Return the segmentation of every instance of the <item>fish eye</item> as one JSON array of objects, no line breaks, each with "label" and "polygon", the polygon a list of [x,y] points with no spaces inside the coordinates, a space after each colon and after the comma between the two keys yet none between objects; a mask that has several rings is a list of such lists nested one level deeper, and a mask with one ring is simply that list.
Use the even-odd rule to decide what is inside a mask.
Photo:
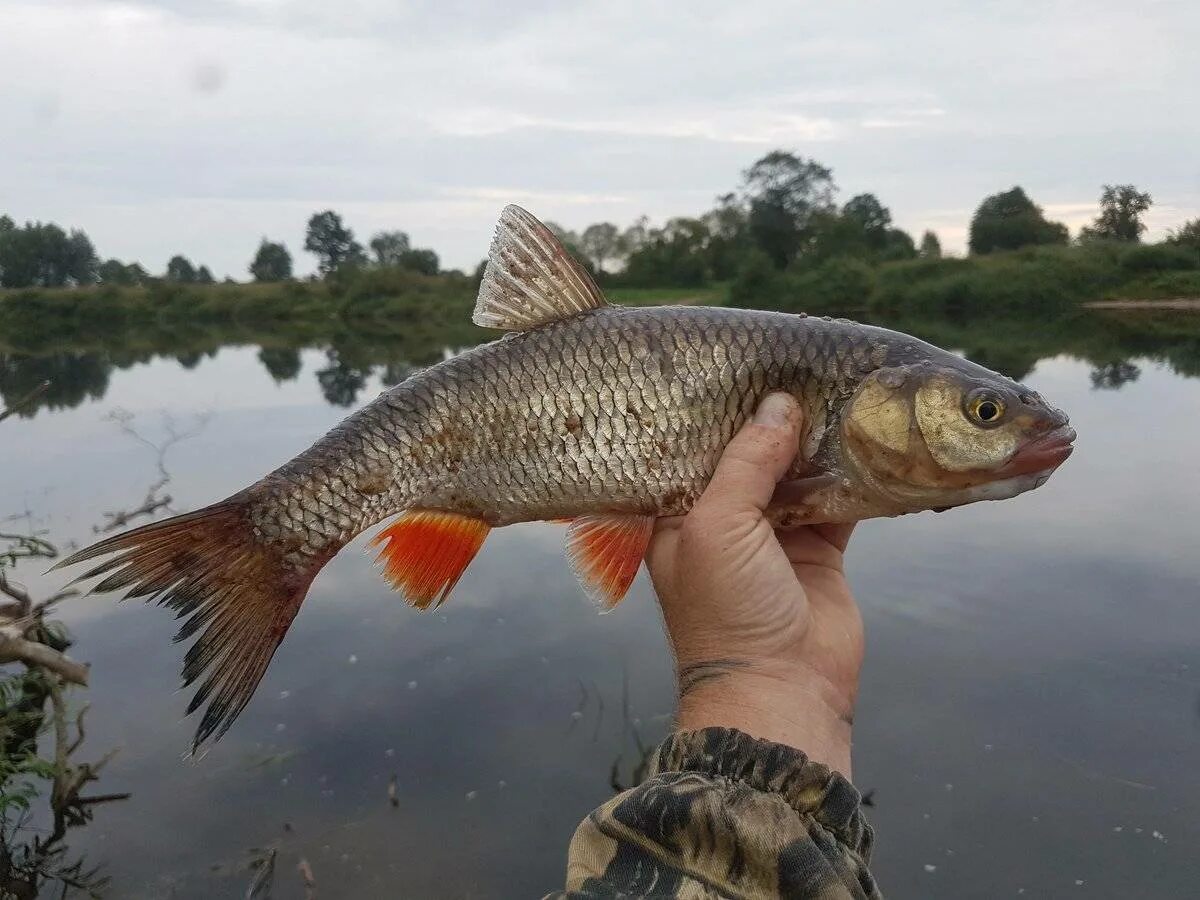
[{"label": "fish eye", "polygon": [[967,407],[969,417],[979,425],[991,425],[996,423],[1004,416],[1005,408],[1003,401],[996,397],[985,394],[980,394],[971,398]]}]

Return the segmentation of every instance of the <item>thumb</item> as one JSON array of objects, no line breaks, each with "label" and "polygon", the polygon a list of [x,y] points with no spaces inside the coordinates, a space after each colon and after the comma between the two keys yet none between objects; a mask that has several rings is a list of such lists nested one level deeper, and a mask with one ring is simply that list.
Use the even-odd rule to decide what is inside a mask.
[{"label": "thumb", "polygon": [[711,511],[719,509],[722,515],[739,512],[764,510],[771,498],[777,483],[786,471],[798,452],[798,442],[803,413],[795,399],[789,394],[778,392],[767,395],[761,402],[754,416],[727,445],[707,488],[697,505]]}]

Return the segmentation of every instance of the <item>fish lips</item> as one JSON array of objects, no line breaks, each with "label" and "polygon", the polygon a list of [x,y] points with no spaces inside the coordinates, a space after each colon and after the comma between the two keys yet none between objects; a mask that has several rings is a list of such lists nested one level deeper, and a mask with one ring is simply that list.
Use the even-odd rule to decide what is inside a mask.
[{"label": "fish lips", "polygon": [[1073,443],[1076,437],[1076,429],[1064,424],[1022,445],[1005,466],[998,470],[997,474],[1007,477],[1031,474],[1039,472],[1051,472],[1063,463],[1073,452]]}]

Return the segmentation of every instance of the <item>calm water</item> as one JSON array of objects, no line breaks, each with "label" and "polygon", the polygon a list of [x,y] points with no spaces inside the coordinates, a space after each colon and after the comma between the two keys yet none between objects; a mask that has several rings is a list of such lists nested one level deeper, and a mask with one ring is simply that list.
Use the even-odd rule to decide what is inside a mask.
[{"label": "calm water", "polygon": [[[848,552],[850,578],[865,612],[869,644],[855,734],[855,781],[874,792],[878,878],[892,897],[1193,897],[1200,879],[1200,528],[1200,389],[1196,317],[1069,326],[1049,338],[1045,322],[916,323],[909,327],[945,343],[949,327],[969,354],[1009,369],[1069,411],[1080,435],[1077,453],[1044,489],[1016,500],[863,525]],[[198,763],[181,759],[196,722],[181,719],[189,695],[176,691],[182,649],[169,642],[175,623],[167,612],[99,597],[69,601],[60,612],[78,639],[73,654],[94,664],[85,760],[121,746],[97,790],[133,792],[132,800],[99,808],[94,824],[73,833],[72,849],[106,865],[119,897],[242,897],[252,848],[277,847],[276,898],[303,896],[298,859],[310,862],[321,897],[532,897],[561,885],[566,844],[579,819],[629,777],[639,752],[666,734],[674,704],[669,656],[645,575],[616,613],[600,618],[582,597],[561,555],[561,528],[531,524],[495,532],[445,608],[427,615],[408,609],[375,572],[359,540],[324,570],[249,709],[226,738]],[[88,541],[105,512],[138,506],[156,475],[154,454],[111,421],[116,409],[150,442],[163,441],[169,427],[195,433],[166,452],[174,509],[197,507],[240,488],[300,450],[345,414],[335,403],[362,402],[409,368],[379,348],[351,365],[355,341],[341,334],[335,351],[230,345],[207,353],[77,349],[44,356],[0,354],[5,397],[49,374],[57,383],[35,414],[0,425],[0,512],[23,513],[62,544]],[[19,575],[39,595],[62,583],[26,567]],[[388,782],[395,776],[397,806],[388,803]]]}]

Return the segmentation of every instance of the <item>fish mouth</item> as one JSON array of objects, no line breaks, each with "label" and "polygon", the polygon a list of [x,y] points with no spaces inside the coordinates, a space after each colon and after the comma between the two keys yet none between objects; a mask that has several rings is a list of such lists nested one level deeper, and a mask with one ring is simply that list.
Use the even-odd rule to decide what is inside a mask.
[{"label": "fish mouth", "polygon": [[1063,425],[1021,446],[1007,464],[998,471],[1005,476],[1023,475],[1041,472],[1051,472],[1059,466],[1072,454],[1076,431],[1068,425]]}]

